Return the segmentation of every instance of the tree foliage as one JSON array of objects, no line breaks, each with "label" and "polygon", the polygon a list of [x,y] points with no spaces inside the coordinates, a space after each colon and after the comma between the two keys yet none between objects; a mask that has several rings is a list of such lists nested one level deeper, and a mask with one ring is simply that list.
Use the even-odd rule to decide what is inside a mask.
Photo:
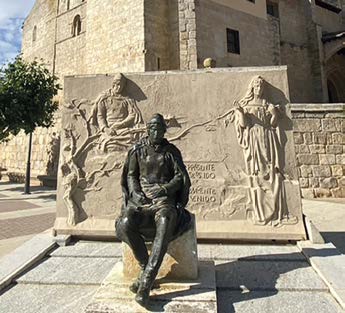
[{"label": "tree foliage", "polygon": [[58,109],[58,104],[53,101],[53,96],[57,94],[59,87],[57,83],[57,77],[51,74],[44,64],[36,61],[30,62],[26,62],[19,55],[13,62],[8,64],[0,69],[0,142],[8,140],[10,135],[16,135],[21,129],[28,133],[33,132],[37,126],[48,127],[52,125],[54,113]]}]

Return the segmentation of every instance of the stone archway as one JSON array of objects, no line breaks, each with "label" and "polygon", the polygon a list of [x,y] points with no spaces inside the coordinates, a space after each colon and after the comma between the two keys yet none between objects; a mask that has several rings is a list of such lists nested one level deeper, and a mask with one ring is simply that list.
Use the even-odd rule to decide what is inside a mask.
[{"label": "stone archway", "polygon": [[327,81],[328,94],[329,98],[329,102],[334,103],[345,102],[345,48],[342,48],[335,53],[330,57],[328,59],[325,64],[325,69]]}]

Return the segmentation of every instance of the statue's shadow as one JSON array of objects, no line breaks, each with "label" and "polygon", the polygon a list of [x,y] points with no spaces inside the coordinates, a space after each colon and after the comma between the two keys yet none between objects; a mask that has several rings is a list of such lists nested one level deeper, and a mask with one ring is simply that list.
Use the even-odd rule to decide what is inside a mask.
[{"label": "statue's shadow", "polygon": [[[321,288],[323,284],[313,271],[306,268],[310,267],[302,253],[297,253],[279,254],[254,255],[234,260],[218,259],[215,262],[216,284],[214,291],[216,291],[217,313],[229,313],[236,312],[235,307],[236,303],[241,305],[241,302],[247,302],[255,299],[268,298],[278,294],[279,290],[308,289],[315,288],[315,284]],[[188,306],[188,302],[201,303],[205,303],[212,300],[208,293],[213,290],[207,287],[207,282],[200,282],[200,284],[193,285],[187,290],[167,292],[162,295],[152,295],[149,310],[153,312],[163,312],[168,304],[173,301]],[[310,276],[310,280],[301,280],[301,278]]]}]

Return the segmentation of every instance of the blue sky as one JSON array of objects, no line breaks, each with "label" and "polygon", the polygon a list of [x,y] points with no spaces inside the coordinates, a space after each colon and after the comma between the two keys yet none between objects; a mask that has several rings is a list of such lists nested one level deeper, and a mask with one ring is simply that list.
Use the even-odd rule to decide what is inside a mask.
[{"label": "blue sky", "polygon": [[33,6],[35,0],[0,0],[0,66],[5,63],[12,59],[20,52],[21,46],[21,40],[22,32],[21,27],[23,22],[25,18],[28,14]]}]

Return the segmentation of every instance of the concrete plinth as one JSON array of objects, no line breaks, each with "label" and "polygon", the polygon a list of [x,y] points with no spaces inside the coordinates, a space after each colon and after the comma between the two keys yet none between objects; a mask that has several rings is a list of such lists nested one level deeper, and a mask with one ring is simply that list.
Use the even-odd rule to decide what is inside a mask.
[{"label": "concrete plinth", "polygon": [[155,288],[151,291],[150,298],[149,308],[146,309],[138,305],[134,300],[135,295],[129,291],[129,285],[133,281],[123,276],[123,262],[118,262],[100,287],[87,307],[84,313],[141,313],[154,311],[155,312],[176,312],[217,313],[215,269],[214,262],[199,262],[199,277],[195,280],[180,280],[160,279],[156,281]]},{"label": "concrete plinth", "polygon": [[[195,219],[193,215],[193,220],[191,228],[181,236],[176,239],[169,244],[168,250],[164,258],[158,274],[157,278],[180,279],[197,279],[198,275],[197,242],[196,237]],[[130,279],[134,279],[139,275],[140,268],[130,248],[127,244],[123,243],[123,260],[124,268],[123,266],[124,276]],[[149,254],[151,251],[151,243],[147,243]]]}]

